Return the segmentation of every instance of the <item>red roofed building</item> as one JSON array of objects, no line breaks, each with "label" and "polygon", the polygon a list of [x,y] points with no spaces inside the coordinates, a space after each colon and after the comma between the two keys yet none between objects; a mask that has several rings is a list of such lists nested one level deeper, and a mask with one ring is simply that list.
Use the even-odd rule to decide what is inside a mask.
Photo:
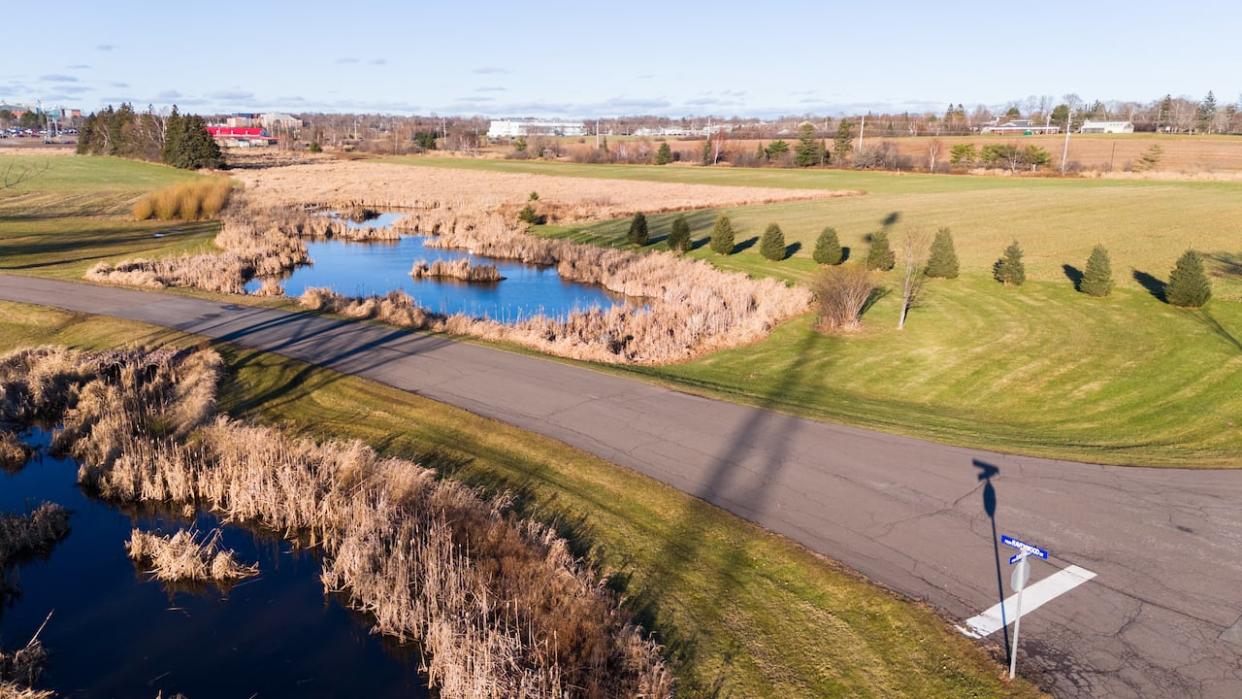
[{"label": "red roofed building", "polygon": [[264,129],[260,127],[207,126],[207,131],[221,147],[261,147],[270,145],[276,142],[276,138],[267,135]]}]

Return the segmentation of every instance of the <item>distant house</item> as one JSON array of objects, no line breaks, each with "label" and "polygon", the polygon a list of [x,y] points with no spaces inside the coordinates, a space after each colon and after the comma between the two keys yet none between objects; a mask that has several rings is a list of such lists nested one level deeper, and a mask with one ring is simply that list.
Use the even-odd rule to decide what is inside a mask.
[{"label": "distant house", "polygon": [[275,143],[277,139],[268,135],[262,127],[256,127],[206,126],[207,131],[221,147],[265,147]]},{"label": "distant house", "polygon": [[587,133],[582,121],[553,121],[533,119],[514,119],[512,120],[491,120],[487,134],[488,138],[501,139],[540,135],[559,136],[582,136]]},{"label": "distant house", "polygon": [[1085,121],[1080,128],[1080,133],[1094,133],[1109,134],[1134,133],[1134,126],[1132,122],[1128,121]]},{"label": "distant house", "polygon": [[1060,132],[1060,127],[1051,125],[1037,125],[1028,120],[1014,120],[1009,122],[986,125],[980,128],[980,134],[1013,135],[1029,135],[1056,134]]}]

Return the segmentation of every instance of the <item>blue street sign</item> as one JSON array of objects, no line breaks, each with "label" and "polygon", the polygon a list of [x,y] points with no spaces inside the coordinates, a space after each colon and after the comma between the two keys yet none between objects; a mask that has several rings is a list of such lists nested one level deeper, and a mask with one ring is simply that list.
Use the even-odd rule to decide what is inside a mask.
[{"label": "blue street sign", "polygon": [[[1001,543],[1020,550],[1031,556],[1037,556],[1046,561],[1049,557],[1048,551],[1033,545],[1021,541],[1007,535],[1001,535]],[[1010,565],[1018,561],[1021,556],[1015,556],[1010,559]]]},{"label": "blue street sign", "polygon": [[1008,564],[1012,565],[1016,563],[1024,557],[1024,553],[1018,553],[1020,554],[1015,554],[1008,559]]}]

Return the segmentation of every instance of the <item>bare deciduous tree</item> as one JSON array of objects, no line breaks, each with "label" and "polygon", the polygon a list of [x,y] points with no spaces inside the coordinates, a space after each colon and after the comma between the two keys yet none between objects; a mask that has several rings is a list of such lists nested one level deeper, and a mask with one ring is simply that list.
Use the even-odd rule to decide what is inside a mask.
[{"label": "bare deciduous tree", "polygon": [[860,317],[876,289],[871,273],[862,266],[851,264],[822,268],[814,283],[814,291],[818,305],[820,329],[827,332],[850,332],[858,330],[861,326]]},{"label": "bare deciduous tree", "polygon": [[897,326],[899,330],[904,329],[908,311],[917,304],[924,284],[927,259],[931,238],[927,232],[919,229],[906,230],[900,244],[900,252],[903,269],[901,307]]},{"label": "bare deciduous tree", "polygon": [[943,142],[938,138],[931,140],[928,146],[928,170],[935,173],[938,157],[943,148]]}]

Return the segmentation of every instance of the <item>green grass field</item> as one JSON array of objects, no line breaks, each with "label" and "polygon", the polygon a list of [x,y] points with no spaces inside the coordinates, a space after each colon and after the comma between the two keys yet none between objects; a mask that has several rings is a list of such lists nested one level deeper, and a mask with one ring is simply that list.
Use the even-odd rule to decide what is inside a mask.
[{"label": "green grass field", "polygon": [[[955,632],[933,611],[889,593],[791,543],[687,495],[559,443],[418,396],[271,355],[220,345],[230,371],[222,392],[222,408],[234,416],[282,425],[313,437],[361,438],[386,453],[411,458],[480,487],[514,491],[526,513],[558,523],[586,558],[608,574],[643,622],[667,645],[682,697],[960,697],[1038,696],[1027,682],[1006,683],[1000,666],[979,647]],[[147,325],[0,302],[0,352],[30,344],[53,343],[94,348],[132,344],[192,344],[198,339]]]},{"label": "green grass field", "polygon": [[35,169],[35,174],[15,188],[0,191],[0,271],[20,273],[25,272],[78,280],[95,262],[147,256],[151,257],[206,249],[219,227],[211,222],[175,224],[151,221],[138,222],[128,219],[129,208],[143,193],[198,176],[166,166],[115,158],[0,154],[0,173],[10,166]]},{"label": "green grass field", "polygon": [[[871,428],[997,450],[1108,463],[1191,466],[1242,466],[1242,216],[1240,184],[1099,181],[818,171],[687,168],[425,158],[401,160],[436,167],[463,167],[576,176],[640,178],[663,181],[866,190],[860,197],[728,209],[742,242],[757,235],[769,221],[781,224],[788,242],[803,245],[791,258],[775,263],[760,257],[757,245],[725,258],[703,246],[690,253],[726,268],[806,282],[817,269],[810,256],[815,236],[824,225],[835,226],[854,255],[865,255],[864,237],[894,212],[901,214],[890,235],[899,236],[904,226],[952,228],[963,269],[962,279],[932,282],[904,332],[896,331],[897,294],[885,296],[865,315],[865,332],[849,337],[825,337],[813,331],[809,317],[788,324],[763,341],[684,364],[628,370],[690,390]],[[1173,308],[1157,299],[1134,277],[1136,271],[1163,281],[1177,256],[1190,245],[1212,255],[1216,298],[1200,312]],[[1110,246],[1118,289],[1101,301],[1076,293],[1063,265],[1081,268],[1097,240]],[[1005,289],[989,278],[990,265],[1015,236],[1024,245],[1029,282],[1019,289]],[[571,227],[542,226],[542,234],[625,248],[626,220]],[[674,213],[649,216],[654,249],[661,249]],[[688,215],[696,238],[705,238],[718,211],[705,210]],[[794,388],[772,393],[792,373],[800,376]],[[883,282],[896,290],[895,272]]]}]

